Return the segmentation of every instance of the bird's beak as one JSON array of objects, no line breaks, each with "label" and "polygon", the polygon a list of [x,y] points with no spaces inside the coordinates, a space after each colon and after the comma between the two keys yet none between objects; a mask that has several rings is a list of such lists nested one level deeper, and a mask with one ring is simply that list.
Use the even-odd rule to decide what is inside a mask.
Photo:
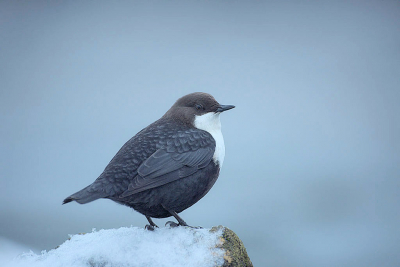
[{"label": "bird's beak", "polygon": [[219,113],[223,112],[227,110],[229,110],[235,108],[235,106],[233,105],[221,105],[217,108],[216,112]]}]

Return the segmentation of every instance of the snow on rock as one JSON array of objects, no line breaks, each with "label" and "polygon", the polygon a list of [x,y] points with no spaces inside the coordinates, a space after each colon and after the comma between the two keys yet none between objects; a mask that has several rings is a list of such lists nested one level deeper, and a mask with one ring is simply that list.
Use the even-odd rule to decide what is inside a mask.
[{"label": "snow on rock", "polygon": [[95,231],[91,233],[74,235],[68,240],[57,248],[49,251],[44,251],[39,255],[32,252],[22,254],[11,262],[9,266],[22,267],[28,266],[31,267],[87,267],[89,266],[104,267],[165,266],[222,266],[224,263],[224,258],[225,252],[222,246],[223,239],[221,238],[224,228],[202,229],[195,229],[187,227],[167,228],[158,228],[153,231],[149,231],[142,228],[132,227],[128,228],[124,228]]}]

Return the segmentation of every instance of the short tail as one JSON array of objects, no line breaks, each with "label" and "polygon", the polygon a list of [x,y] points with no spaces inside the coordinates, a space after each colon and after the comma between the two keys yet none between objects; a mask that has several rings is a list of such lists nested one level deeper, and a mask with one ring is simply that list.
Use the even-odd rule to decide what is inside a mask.
[{"label": "short tail", "polygon": [[91,187],[91,185],[90,185],[85,188],[77,192],[70,196],[65,199],[64,200],[62,204],[65,204],[70,202],[75,201],[80,204],[85,204],[103,197],[107,196],[108,195],[104,192],[100,191],[101,192],[97,191],[89,190]]}]

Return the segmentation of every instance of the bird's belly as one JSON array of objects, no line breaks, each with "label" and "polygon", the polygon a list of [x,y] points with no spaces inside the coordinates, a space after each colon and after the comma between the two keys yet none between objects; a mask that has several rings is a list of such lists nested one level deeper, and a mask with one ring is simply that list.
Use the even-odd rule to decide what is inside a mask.
[{"label": "bird's belly", "polygon": [[178,213],[190,207],[203,197],[211,189],[218,177],[219,173],[219,166],[214,163],[212,160],[208,166],[187,177],[177,180],[167,184],[138,193],[122,199],[113,199],[114,201],[128,206],[145,215],[156,218],[163,218],[171,216],[171,215],[166,209],[172,210]]}]

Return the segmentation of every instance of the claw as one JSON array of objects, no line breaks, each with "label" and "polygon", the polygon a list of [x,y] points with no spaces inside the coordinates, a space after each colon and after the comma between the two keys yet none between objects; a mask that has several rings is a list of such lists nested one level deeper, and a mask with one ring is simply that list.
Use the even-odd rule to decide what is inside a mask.
[{"label": "claw", "polygon": [[146,230],[153,231],[155,230],[155,227],[151,225],[146,225],[145,228]]},{"label": "claw", "polygon": [[172,228],[178,227],[180,225],[172,221],[167,221],[165,225],[166,226]]}]

